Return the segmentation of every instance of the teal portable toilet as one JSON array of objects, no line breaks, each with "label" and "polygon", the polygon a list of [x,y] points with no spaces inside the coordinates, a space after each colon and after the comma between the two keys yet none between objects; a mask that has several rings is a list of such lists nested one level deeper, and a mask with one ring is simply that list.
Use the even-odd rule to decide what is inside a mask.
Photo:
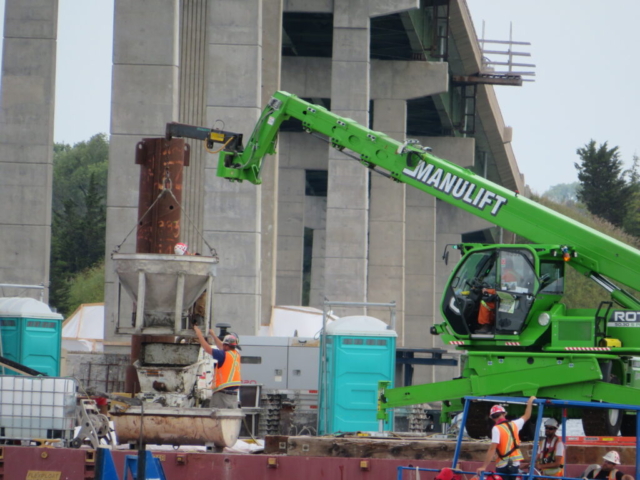
[{"label": "teal portable toilet", "polygon": [[[381,320],[367,316],[350,316],[342,318],[326,326],[326,362],[322,362],[323,344],[320,350],[321,359],[319,389],[320,403],[318,434],[322,435],[340,432],[379,431],[379,423],[376,418],[377,406],[378,382],[385,380],[394,385],[396,332],[392,330]],[[383,427],[387,431],[392,429],[392,416]]]},{"label": "teal portable toilet", "polygon": [[[2,356],[50,376],[60,376],[60,371],[62,322],[63,318],[60,314],[52,312],[48,305],[32,298],[16,297],[0,298],[0,334],[2,342]],[[18,375],[12,370],[5,368],[5,374]]]}]

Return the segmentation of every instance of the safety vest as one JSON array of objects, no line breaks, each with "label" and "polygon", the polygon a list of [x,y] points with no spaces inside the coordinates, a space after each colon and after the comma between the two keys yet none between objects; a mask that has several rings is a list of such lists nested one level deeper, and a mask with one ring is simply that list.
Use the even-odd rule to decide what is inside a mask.
[{"label": "safety vest", "polygon": [[[505,421],[497,425],[500,435],[500,441],[497,448],[497,453],[500,459],[496,464],[497,468],[507,465],[508,461],[510,460],[515,463],[524,459],[524,458],[519,448],[520,442],[517,426],[511,422]],[[511,424],[511,429],[509,426]]]},{"label": "safety vest", "polygon": [[[554,437],[549,444],[546,439],[541,443],[539,457],[544,463],[556,463],[555,452],[556,448],[558,440],[559,440],[557,436]],[[559,468],[542,469],[541,473],[546,476],[557,476],[561,477],[564,476],[564,467],[557,467]]]},{"label": "safety vest", "polygon": [[[617,474],[618,471],[616,469],[612,469],[609,473],[608,477],[606,478],[609,480],[616,480]],[[595,479],[597,477],[601,470],[601,468],[598,468],[592,472],[593,476],[591,478]]]},{"label": "safety vest", "polygon": [[[496,304],[495,300],[491,301],[481,300],[480,306],[478,314],[478,325],[493,325],[495,322],[495,318],[496,314],[495,312]],[[486,289],[486,293],[490,298],[494,296],[497,290],[493,289]]]},{"label": "safety vest", "polygon": [[221,367],[216,368],[215,375],[215,383],[213,387],[214,392],[227,388],[241,386],[240,354],[234,350],[229,350],[224,353],[226,353],[225,360]]}]

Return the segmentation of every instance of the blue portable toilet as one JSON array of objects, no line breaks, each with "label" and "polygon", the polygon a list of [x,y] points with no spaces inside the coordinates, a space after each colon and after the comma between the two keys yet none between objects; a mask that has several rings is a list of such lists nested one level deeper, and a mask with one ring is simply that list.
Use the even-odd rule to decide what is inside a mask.
[{"label": "blue portable toilet", "polygon": [[[50,376],[60,376],[61,353],[62,315],[52,312],[48,305],[32,298],[17,297],[0,298],[0,334],[2,342],[2,356]],[[17,373],[12,370],[5,368],[5,374],[16,375]]]},{"label": "blue portable toilet", "polygon": [[[324,346],[320,349],[321,360],[319,388],[320,404],[318,431],[320,435],[338,432],[371,431],[378,431],[379,424],[376,418],[377,406],[378,382],[384,380],[394,383],[395,364],[396,332],[392,330],[381,320],[367,316],[351,316],[341,318],[326,327],[326,360],[323,371],[322,353]],[[384,425],[385,431],[392,430],[392,417]]]}]

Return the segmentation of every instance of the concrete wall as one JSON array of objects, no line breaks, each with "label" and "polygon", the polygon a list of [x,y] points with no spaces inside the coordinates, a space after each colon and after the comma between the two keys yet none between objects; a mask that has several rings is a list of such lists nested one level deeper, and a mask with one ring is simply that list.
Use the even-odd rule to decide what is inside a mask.
[{"label": "concrete wall", "polygon": [[[5,7],[4,42],[2,66],[0,117],[0,203],[5,206],[0,211],[0,242],[4,247],[0,255],[0,284],[38,285],[46,287],[43,299],[48,302],[49,267],[51,234],[53,131],[58,0],[6,0]],[[42,291],[11,288],[2,288],[3,296],[31,296],[39,299]]]}]

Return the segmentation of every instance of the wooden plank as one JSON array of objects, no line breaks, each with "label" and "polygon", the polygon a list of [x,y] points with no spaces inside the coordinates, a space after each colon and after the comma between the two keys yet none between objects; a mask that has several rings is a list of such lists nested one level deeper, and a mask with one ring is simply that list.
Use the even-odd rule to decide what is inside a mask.
[{"label": "wooden plank", "polygon": [[279,454],[286,454],[288,446],[288,436],[282,435],[266,435],[265,438],[264,453],[272,455]]},{"label": "wooden plank", "polygon": [[[417,439],[340,438],[332,437],[289,437],[287,454],[291,456],[316,456],[397,459],[443,460],[452,459],[455,449],[455,441],[440,441]],[[465,444],[461,456],[461,460],[481,460],[486,452],[489,444],[475,443]]]},{"label": "wooden plank", "polygon": [[[455,440],[431,440],[421,437],[392,439],[364,437],[339,437],[283,436],[266,436],[265,441],[265,454],[284,454],[291,456],[361,458],[430,460],[444,461],[453,459],[456,444]],[[567,464],[600,464],[604,455],[612,449],[619,452],[625,465],[632,465],[635,461],[635,448],[630,446],[616,445],[568,445],[565,460]],[[463,443],[459,461],[483,461],[489,445],[488,441],[478,442],[467,441]],[[530,458],[533,444],[529,442],[521,446],[525,458]]]}]

